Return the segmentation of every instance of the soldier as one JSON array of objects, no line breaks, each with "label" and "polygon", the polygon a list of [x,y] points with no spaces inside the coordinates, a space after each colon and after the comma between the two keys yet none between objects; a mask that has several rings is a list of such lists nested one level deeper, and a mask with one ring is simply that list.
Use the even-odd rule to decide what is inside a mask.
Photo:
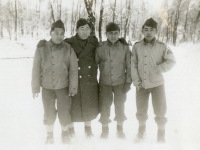
[{"label": "soldier", "polygon": [[144,24],[142,28],[142,32],[145,38],[139,42],[136,42],[132,49],[131,66],[131,74],[134,86],[136,87],[136,103],[137,111],[136,116],[139,123],[138,133],[137,136],[137,140],[141,140],[144,138],[144,134],[146,130],[146,121],[148,117],[147,113],[148,107],[148,103],[150,92],[152,96],[152,103],[154,111],[155,117],[155,121],[158,127],[157,138],[157,142],[165,142],[165,125],[168,119],[165,117],[166,111],[166,101],[164,83],[164,79],[162,73],[170,70],[175,64],[175,58],[172,52],[163,42],[159,41],[155,38],[157,31],[157,22],[150,18]]},{"label": "soldier", "polygon": [[107,41],[101,43],[96,52],[96,61],[99,65],[100,75],[100,110],[101,116],[99,121],[102,125],[102,129],[101,138],[107,138],[109,133],[108,124],[112,121],[109,119],[110,115],[110,108],[114,99],[115,112],[115,116],[114,120],[117,121],[117,134],[119,138],[125,138],[125,135],[123,131],[123,122],[127,119],[124,112],[124,104],[126,100],[126,93],[130,90],[131,80],[131,75],[130,68],[131,62],[130,57],[131,59],[131,53],[129,48],[128,43],[126,43],[121,39],[119,39],[120,29],[118,25],[112,22],[106,26]]},{"label": "soldier", "polygon": [[[98,100],[98,92],[97,71],[97,66],[95,60],[95,54],[96,48],[98,45],[98,41],[96,37],[90,35],[91,31],[91,26],[89,22],[85,19],[81,18],[77,21],[76,26],[76,35],[69,38],[66,38],[64,41],[71,45],[75,52],[77,57],[78,67],[78,93],[72,98],[72,102],[71,113],[72,122],[83,122],[85,123],[85,132],[87,137],[89,137],[93,136],[92,130],[91,127],[91,121],[96,118],[99,113]],[[74,128],[74,124],[72,123],[70,126],[69,130],[72,137],[75,133]],[[38,47],[45,45],[45,40],[38,42]]]},{"label": "soldier", "polygon": [[[35,53],[32,74],[32,86],[33,98],[36,98],[40,92],[40,85],[42,88],[42,98],[44,110],[44,124],[46,125],[47,135],[46,143],[53,143],[54,139],[53,138],[53,129],[56,118],[58,112],[58,116],[62,129],[62,139],[64,144],[70,142],[69,130],[69,126],[71,123],[71,117],[70,113],[71,105],[71,96],[73,96],[77,93],[78,83],[78,72],[77,67],[78,69],[77,59],[76,55],[70,45],[64,42],[63,41],[65,29],[62,21],[58,20],[52,24],[50,33],[51,39],[43,46],[37,48]],[[57,109],[55,108],[56,100],[57,98]]]},{"label": "soldier", "polygon": [[[71,111],[72,119],[73,122],[84,122],[85,126],[85,132],[87,137],[89,137],[93,136],[92,130],[91,127],[91,121],[96,118],[99,113],[98,98],[98,92],[97,71],[97,66],[95,62],[95,52],[98,45],[98,41],[96,37],[90,35],[91,31],[91,25],[86,19],[82,18],[81,18],[77,21],[76,26],[76,35],[65,39],[65,42],[69,43],[73,48],[74,49],[78,59],[77,58],[78,64],[78,82],[79,80],[78,93],[73,98]],[[73,124],[72,124],[70,129],[72,134],[74,134],[74,128]]]}]

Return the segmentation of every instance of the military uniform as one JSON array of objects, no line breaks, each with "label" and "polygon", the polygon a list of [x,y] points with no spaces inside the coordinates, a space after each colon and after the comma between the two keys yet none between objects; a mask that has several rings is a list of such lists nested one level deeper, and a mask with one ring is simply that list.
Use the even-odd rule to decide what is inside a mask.
[{"label": "military uniform", "polygon": [[[55,121],[57,112],[61,125],[65,126],[71,123],[70,109],[71,107],[71,97],[69,97],[69,93],[77,94],[78,84],[78,72],[77,70],[78,66],[77,62],[77,58],[73,50],[69,44],[63,42],[58,46],[53,44],[50,39],[44,46],[37,48],[35,53],[32,74],[32,89],[33,93],[40,93],[40,85],[42,88],[42,97],[44,109],[44,125],[52,125]],[[56,111],[55,105],[55,101],[57,98],[57,109]]]},{"label": "military uniform", "polygon": [[96,56],[96,61],[98,65],[99,63],[100,77],[100,108],[101,116],[99,121],[103,124],[107,124],[111,122],[110,118],[110,108],[112,104],[113,100],[113,92],[114,94],[115,116],[114,120],[118,122],[123,122],[127,119],[124,112],[124,104],[126,100],[126,92],[123,91],[124,86],[126,83],[131,84],[130,63],[130,57],[131,53],[129,49],[128,45],[125,45],[118,41],[114,44],[108,41],[104,41],[97,49]]},{"label": "military uniform", "polygon": [[138,90],[136,90],[136,101],[137,111],[136,115],[138,120],[141,121],[146,121],[148,117],[147,114],[148,105],[148,101],[150,93],[152,94],[152,102],[154,110],[155,118],[156,123],[161,124],[163,124],[167,122],[167,118],[165,117],[166,111],[166,101],[164,85],[164,79],[162,73],[169,71],[175,64],[175,58],[171,50],[162,42],[155,39],[150,43],[148,43],[144,40],[135,43],[132,50],[131,65],[131,74],[134,86],[141,84],[142,86],[143,87]]},{"label": "military uniform", "polygon": [[72,99],[71,115],[73,123],[74,122],[83,122],[90,121],[96,118],[99,113],[98,98],[98,92],[97,71],[97,66],[95,60],[95,55],[96,47],[98,46],[98,42],[97,38],[93,36],[89,36],[86,40],[81,40],[78,35],[77,33],[76,35],[70,38],[66,38],[64,41],[70,44],[71,46],[74,50],[77,56],[78,68],[78,92]]}]

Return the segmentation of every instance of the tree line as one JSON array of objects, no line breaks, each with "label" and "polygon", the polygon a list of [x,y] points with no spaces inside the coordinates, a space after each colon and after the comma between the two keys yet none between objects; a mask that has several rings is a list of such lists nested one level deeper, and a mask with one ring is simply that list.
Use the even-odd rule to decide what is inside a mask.
[{"label": "tree line", "polygon": [[36,1],[28,0],[0,0],[0,37],[8,36],[11,39],[17,40],[20,37],[27,35],[37,38],[40,32],[48,31],[52,23],[56,20],[61,19],[65,24],[66,32],[71,36],[75,34],[76,30],[76,21],[82,17],[88,19],[92,25],[92,34],[97,36],[101,42],[103,36],[105,36],[105,27],[108,22],[114,22],[119,24],[121,29],[121,36],[131,41],[134,40],[138,40],[142,39],[141,29],[145,20],[152,17],[158,22],[158,38],[162,41],[176,45],[177,43],[190,41],[197,42],[200,40],[200,0],[164,0],[158,9],[153,9],[154,6],[146,0],[66,0],[34,0]]}]

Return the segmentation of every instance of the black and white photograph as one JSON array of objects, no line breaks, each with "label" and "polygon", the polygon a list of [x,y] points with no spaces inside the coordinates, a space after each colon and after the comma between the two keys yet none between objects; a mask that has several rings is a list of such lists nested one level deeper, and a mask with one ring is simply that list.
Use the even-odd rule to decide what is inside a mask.
[{"label": "black and white photograph", "polygon": [[200,150],[200,35],[200,0],[0,0],[0,149],[5,150]]}]

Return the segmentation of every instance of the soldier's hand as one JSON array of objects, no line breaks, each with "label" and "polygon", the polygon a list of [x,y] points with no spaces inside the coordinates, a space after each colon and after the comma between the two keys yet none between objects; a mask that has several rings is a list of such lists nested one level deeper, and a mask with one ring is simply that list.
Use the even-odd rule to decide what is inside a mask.
[{"label": "soldier's hand", "polygon": [[74,96],[76,94],[70,93],[69,96]]},{"label": "soldier's hand", "polygon": [[37,45],[37,48],[41,47],[45,45],[47,41],[44,39],[42,40],[40,40]]},{"label": "soldier's hand", "polygon": [[34,99],[38,97],[39,95],[39,93],[33,93],[33,97]]},{"label": "soldier's hand", "polygon": [[141,87],[142,89],[142,84],[140,83],[139,82],[136,86],[136,87],[138,91]]},{"label": "soldier's hand", "polygon": [[125,83],[123,89],[123,93],[127,93],[131,88],[131,84],[129,83]]}]

